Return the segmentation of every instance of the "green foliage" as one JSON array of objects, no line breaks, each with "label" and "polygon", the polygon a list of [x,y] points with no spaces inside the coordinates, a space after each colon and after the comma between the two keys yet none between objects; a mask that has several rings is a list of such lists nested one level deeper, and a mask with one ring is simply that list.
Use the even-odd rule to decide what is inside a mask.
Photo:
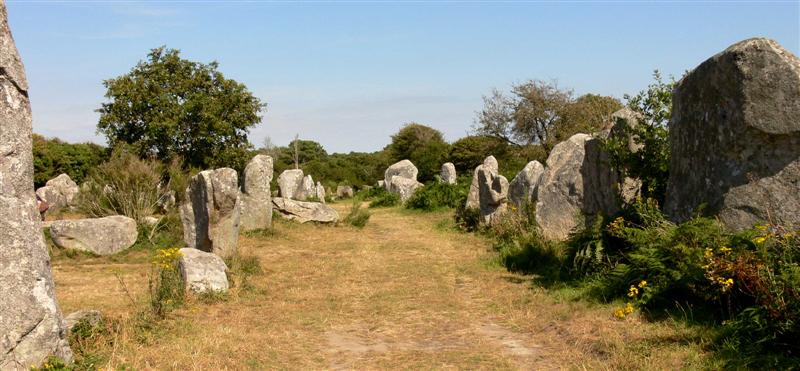
[{"label": "green foliage", "polygon": [[176,248],[169,248],[165,249],[155,250],[153,258],[153,270],[150,276],[149,286],[150,302],[150,312],[158,318],[164,318],[169,311],[183,305],[185,300],[185,286],[179,269],[178,262],[181,256],[180,249]]},{"label": "green foliage", "polygon": [[364,227],[367,223],[371,215],[370,212],[361,208],[361,200],[355,197],[353,203],[348,214],[344,219],[344,222],[359,229]]},{"label": "green foliage", "polygon": [[468,192],[470,181],[465,177],[461,177],[459,183],[451,185],[441,183],[437,181],[431,182],[416,191],[405,203],[405,208],[426,211],[433,211],[444,208],[457,208],[464,195]]},{"label": "green foliage", "polygon": [[265,106],[242,84],[227,78],[219,71],[217,62],[205,64],[182,59],[178,50],[162,47],[151,50],[146,61],[141,61],[127,74],[105,81],[107,103],[102,103],[97,131],[106,135],[111,146],[124,142],[132,145],[136,153],[143,158],[155,157],[165,162],[180,156],[189,167],[210,168],[226,166],[241,169],[249,158],[250,145],[247,139],[247,130],[262,121],[259,114]]},{"label": "green foliage", "polygon": [[[642,118],[637,126],[633,126],[622,123],[616,123],[623,128],[619,135],[606,141],[604,148],[609,152],[612,164],[619,168],[625,169],[627,175],[642,180],[642,197],[657,199],[662,205],[665,199],[669,170],[670,153],[668,123],[671,117],[672,101],[672,92],[676,83],[674,79],[664,82],[658,70],[653,73],[654,81],[647,89],[634,96],[625,96],[628,107],[640,114]],[[632,138],[638,149],[634,151],[629,146],[628,138]]]},{"label": "green foliage", "polygon": [[107,149],[99,145],[91,143],[72,144],[64,142],[56,138],[48,139],[33,133],[32,142],[34,169],[34,183],[37,188],[45,185],[47,181],[63,173],[69,175],[72,180],[80,184],[86,179],[90,170],[107,159],[108,155]]},{"label": "green foliage", "polygon": [[579,133],[585,133],[590,134],[600,131],[608,122],[612,114],[623,107],[621,103],[615,98],[611,97],[592,94],[587,94],[579,97],[565,106],[558,121],[554,126],[552,136],[552,142],[556,144],[566,140],[573,135]]},{"label": "green foliage", "polygon": [[399,195],[387,191],[382,187],[375,187],[368,192],[365,199],[371,199],[369,206],[369,208],[385,207],[389,207],[396,206],[400,204],[400,199]]},{"label": "green foliage", "polygon": [[85,188],[79,196],[78,207],[81,211],[93,217],[100,217],[112,215],[124,215],[139,221],[144,217],[155,213],[159,199],[167,193],[168,187],[161,186],[165,168],[163,164],[157,161],[149,160],[142,160],[124,148],[118,148],[113,152],[109,161],[98,166],[91,172]]},{"label": "green foliage", "polygon": [[419,170],[419,180],[424,182],[433,180],[435,175],[439,174],[441,167],[450,151],[450,146],[445,141],[441,132],[430,127],[415,123],[411,123],[403,126],[398,133],[392,136],[392,142],[386,148],[392,163],[406,159],[410,160]]}]

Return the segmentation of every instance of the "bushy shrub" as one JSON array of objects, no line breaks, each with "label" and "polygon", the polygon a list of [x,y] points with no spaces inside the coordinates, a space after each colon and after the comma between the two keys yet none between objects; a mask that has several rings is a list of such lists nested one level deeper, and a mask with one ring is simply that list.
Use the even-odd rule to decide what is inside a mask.
[{"label": "bushy shrub", "polygon": [[92,171],[86,184],[80,195],[78,206],[81,211],[93,217],[100,217],[112,215],[124,215],[141,222],[143,217],[152,215],[156,211],[159,199],[168,193],[169,187],[163,185],[162,179],[165,169],[161,162],[153,160],[142,160],[122,147],[114,150],[110,159]]},{"label": "bushy shrub", "polygon": [[467,192],[467,188],[460,184],[445,184],[434,181],[427,184],[416,191],[405,203],[405,207],[409,209],[413,209],[425,211],[432,211],[444,208],[457,208],[462,198],[462,195]]},{"label": "bushy shrub", "polygon": [[469,232],[477,231],[480,225],[480,219],[481,217],[479,208],[467,208],[466,203],[467,195],[463,195],[457,202],[454,217],[456,226],[460,229]]},{"label": "bushy shrub", "polygon": [[344,222],[357,228],[363,228],[367,223],[371,215],[368,211],[361,208],[361,201],[357,198],[355,198],[353,203],[348,214],[344,219]]},{"label": "bushy shrub", "polygon": [[169,311],[182,305],[185,299],[185,288],[178,264],[181,254],[180,249],[176,248],[155,250],[153,258],[153,270],[151,274],[149,283],[150,305],[150,309],[152,314],[159,318],[163,318]]},{"label": "bushy shrub", "polygon": [[399,195],[387,191],[382,187],[376,187],[369,190],[364,197],[368,200],[371,200],[368,208],[386,207],[390,207],[395,206],[400,204],[400,200]]}]

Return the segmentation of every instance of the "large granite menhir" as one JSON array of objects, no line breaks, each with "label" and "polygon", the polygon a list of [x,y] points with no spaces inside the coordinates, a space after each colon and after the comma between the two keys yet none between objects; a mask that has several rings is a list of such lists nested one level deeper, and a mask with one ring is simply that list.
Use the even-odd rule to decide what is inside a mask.
[{"label": "large granite menhir", "polygon": [[221,168],[214,170],[206,170],[199,173],[192,178],[186,190],[186,202],[180,209],[184,232],[184,240],[188,247],[214,253],[222,257],[227,257],[237,253],[241,206],[239,194],[238,179],[236,171],[229,168]]},{"label": "large granite menhir", "polygon": [[27,370],[33,365],[39,365],[50,356],[56,356],[67,361],[73,358],[67,341],[63,319],[55,297],[50,261],[40,228],[40,223],[33,188],[32,126],[28,87],[23,67],[8,25],[5,3],[0,0],[0,112],[0,207],[0,299],[0,370]]},{"label": "large granite menhir", "polygon": [[272,207],[270,186],[273,176],[273,161],[271,157],[266,155],[256,155],[246,166],[243,176],[243,183],[241,197],[241,212],[240,227],[242,231],[246,231],[270,228],[272,220]]},{"label": "large granite menhir", "polygon": [[760,222],[770,221],[791,229],[800,229],[800,59],[772,40],[757,38],[741,41],[705,61],[684,77],[675,89],[670,130],[671,153],[670,174],[665,211],[675,221],[685,221],[697,213],[702,204],[702,212],[707,215],[717,215],[724,224],[735,230],[747,229]]}]

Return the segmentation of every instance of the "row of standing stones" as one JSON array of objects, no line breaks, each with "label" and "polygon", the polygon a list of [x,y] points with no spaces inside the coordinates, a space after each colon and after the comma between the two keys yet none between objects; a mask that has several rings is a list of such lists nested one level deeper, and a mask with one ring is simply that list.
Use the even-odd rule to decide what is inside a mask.
[{"label": "row of standing stones", "polygon": [[[672,150],[671,173],[665,210],[676,222],[690,218],[701,204],[734,229],[746,228],[763,219],[794,228],[800,227],[800,159],[800,60],[771,40],[751,39],[736,44],[706,61],[681,80],[675,92],[670,135]],[[67,361],[73,357],[66,338],[66,325],[56,301],[49,257],[41,232],[32,184],[31,113],[24,70],[8,26],[5,4],[0,0],[0,120],[0,279],[0,314],[0,369],[23,370],[53,355]],[[485,222],[491,223],[510,201],[518,205],[534,202],[537,220],[547,238],[562,239],[581,223],[577,215],[612,214],[636,192],[636,181],[625,178],[620,170],[609,168],[597,137],[579,133],[554,148],[545,166],[533,161],[510,183],[499,174],[497,161],[491,156],[475,169],[467,207],[480,208]],[[271,198],[272,159],[267,156],[256,156],[246,167],[241,191],[235,170],[225,168],[200,172],[193,178],[186,192],[188,202],[180,206],[186,244],[180,264],[189,289],[196,291],[228,289],[223,258],[236,253],[239,231],[270,227],[273,206],[286,215],[313,215],[302,202],[285,196],[290,188],[279,198]],[[407,160],[390,166],[379,185],[407,200],[419,186],[416,168]],[[67,179],[55,179],[40,191],[42,198],[56,199],[58,206],[69,205],[75,194],[73,184],[60,191]],[[443,165],[442,182],[455,183],[455,170],[451,163]],[[302,194],[310,195],[312,178],[302,176]],[[96,318],[97,312],[85,311],[68,317]],[[118,218],[106,225],[131,225],[130,221]],[[313,193],[318,200],[324,201],[316,184]]]}]

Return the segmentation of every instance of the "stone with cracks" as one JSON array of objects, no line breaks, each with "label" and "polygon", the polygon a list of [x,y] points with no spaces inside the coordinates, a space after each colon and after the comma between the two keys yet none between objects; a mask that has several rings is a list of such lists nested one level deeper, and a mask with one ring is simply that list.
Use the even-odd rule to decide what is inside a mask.
[{"label": "stone with cracks", "polygon": [[44,187],[37,189],[36,194],[48,203],[51,211],[56,211],[65,207],[75,205],[76,197],[80,191],[80,187],[66,174],[60,174],[60,175],[48,181]]},{"label": "stone with cracks", "polygon": [[23,67],[8,25],[5,3],[0,1],[0,112],[0,217],[0,321],[0,370],[28,370],[33,365],[39,365],[51,355],[69,361],[73,358],[67,340],[63,319],[56,300],[48,253],[39,226],[40,220],[33,189],[32,126],[28,89]]},{"label": "stone with cracks", "polygon": [[402,160],[388,167],[385,172],[384,177],[384,185],[388,191],[391,191],[391,183],[392,177],[397,176],[416,181],[417,180],[418,170],[412,162],[408,160]]},{"label": "stone with cracks", "polygon": [[77,219],[71,220],[59,220],[51,222],[49,230],[51,238],[56,246],[67,249],[84,251],[99,255],[109,255],[117,253],[131,247],[136,241],[138,236],[136,220],[125,216],[116,215],[100,218]]},{"label": "stone with cracks", "polygon": [[618,193],[619,173],[609,166],[609,155],[601,149],[601,141],[586,134],[575,134],[566,141],[558,144],[553,148],[547,160],[545,170],[537,189],[535,216],[544,237],[553,240],[565,240],[572,231],[581,229],[592,222],[597,214],[612,215],[619,211],[621,204]]},{"label": "stone with cracks", "polygon": [[282,172],[278,178],[278,186],[280,190],[280,196],[283,198],[296,199],[296,194],[301,187],[304,176],[302,169],[290,169]]},{"label": "stone with cracks", "polygon": [[389,191],[398,195],[399,195],[400,201],[404,202],[411,198],[418,188],[419,189],[424,185],[414,179],[407,178],[400,176],[393,176],[391,179]]},{"label": "stone with cracks", "polygon": [[478,170],[479,196],[479,200],[482,222],[486,224],[490,224],[496,221],[499,216],[507,210],[507,200],[509,188],[509,183],[505,177],[496,173],[487,167]]},{"label": "stone with cracks", "polygon": [[665,212],[675,221],[682,222],[692,217],[704,203],[703,213],[716,216],[731,229],[742,230],[762,222],[772,222],[791,230],[800,228],[800,115],[800,59],[771,39],[757,38],[741,41],[703,62],[680,81],[675,89],[670,127],[671,161]]},{"label": "stone with cracks", "polygon": [[273,175],[273,160],[270,156],[264,155],[255,155],[247,165],[243,174],[243,183],[241,197],[241,210],[240,227],[242,231],[247,231],[270,228],[272,220],[272,207],[270,185]]},{"label": "stone with cracks", "polygon": [[295,193],[295,199],[302,201],[306,201],[310,198],[315,197],[316,189],[314,181],[310,174],[304,176],[300,184],[298,189]]},{"label": "stone with cracks", "polygon": [[453,163],[448,162],[442,165],[440,177],[440,182],[447,184],[456,184],[457,180],[457,176],[455,167]]},{"label": "stone with cracks", "polygon": [[188,202],[181,207],[181,218],[184,229],[184,240],[188,247],[214,253],[223,257],[231,256],[237,252],[241,208],[237,172],[227,167],[214,170],[206,170],[199,173],[192,178],[186,192]]},{"label": "stone with cracks", "polygon": [[465,207],[469,209],[478,209],[480,208],[478,175],[480,170],[485,168],[495,173],[499,173],[499,166],[495,157],[490,155],[484,159],[483,164],[477,166],[474,171]]},{"label": "stone with cracks", "polygon": [[510,202],[514,204],[518,209],[536,200],[534,199],[539,182],[544,172],[544,166],[536,160],[530,162],[514,177],[509,186],[509,192],[508,197]]},{"label": "stone with cracks", "polygon": [[335,222],[339,220],[339,215],[334,209],[327,205],[317,202],[311,202],[299,201],[277,197],[272,200],[275,208],[280,214],[284,218],[297,221],[301,223],[309,222],[330,223]]},{"label": "stone with cracks", "polygon": [[186,289],[195,293],[227,292],[229,288],[229,283],[227,277],[227,266],[221,257],[215,254],[191,248],[182,248],[180,251],[181,255],[178,261],[178,266],[185,285]]}]

